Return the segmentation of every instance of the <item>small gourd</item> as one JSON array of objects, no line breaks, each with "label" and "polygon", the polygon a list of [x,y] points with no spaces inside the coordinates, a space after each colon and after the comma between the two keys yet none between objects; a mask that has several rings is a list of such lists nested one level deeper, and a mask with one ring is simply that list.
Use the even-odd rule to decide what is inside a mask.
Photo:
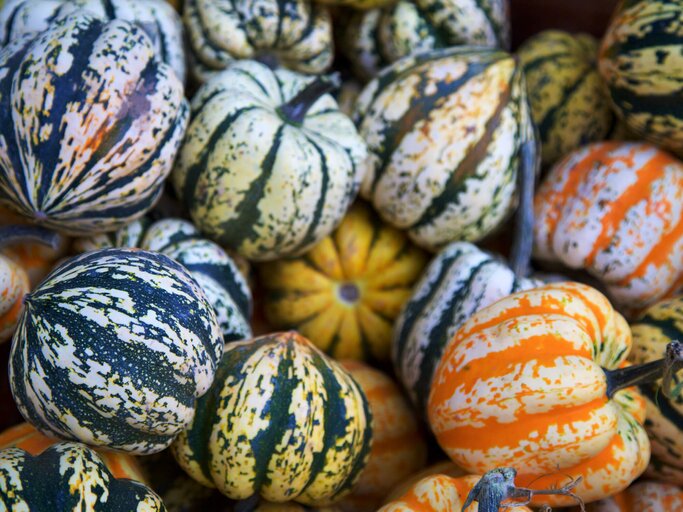
[{"label": "small gourd", "polygon": [[641,481],[612,497],[590,504],[587,508],[587,512],[671,512],[683,510],[683,489],[674,485],[659,482]]}]

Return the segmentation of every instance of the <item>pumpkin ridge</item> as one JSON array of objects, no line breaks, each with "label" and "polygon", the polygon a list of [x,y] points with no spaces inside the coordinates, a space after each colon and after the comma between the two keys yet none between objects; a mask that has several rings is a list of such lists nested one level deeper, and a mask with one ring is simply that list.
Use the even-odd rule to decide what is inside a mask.
[{"label": "pumpkin ridge", "polygon": [[[321,189],[316,204],[312,219],[305,235],[298,245],[305,246],[315,241],[315,232],[319,227],[319,223],[322,216],[328,191],[329,177],[329,173],[327,160],[321,148],[311,137],[307,137],[310,144],[314,147],[320,158],[322,178],[321,183]],[[353,170],[355,166],[351,160]]]}]

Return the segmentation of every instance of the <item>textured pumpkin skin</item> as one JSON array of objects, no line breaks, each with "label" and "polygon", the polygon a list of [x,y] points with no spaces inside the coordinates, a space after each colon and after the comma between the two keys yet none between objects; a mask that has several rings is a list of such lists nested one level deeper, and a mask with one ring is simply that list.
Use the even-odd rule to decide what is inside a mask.
[{"label": "textured pumpkin skin", "polygon": [[604,142],[590,145],[570,154],[552,169],[539,188],[535,197],[534,253],[540,259],[558,261],[571,268],[583,268],[602,281],[615,304],[631,310],[638,310],[674,293],[680,288],[683,275],[683,163],[651,145],[642,143]]},{"label": "textured pumpkin skin", "polygon": [[440,462],[427,467],[422,470],[415,473],[395,487],[385,498],[384,503],[385,504],[398,500],[416,484],[420,481],[431,476],[441,475],[456,478],[466,476],[468,474],[449,460]]},{"label": "textured pumpkin skin", "polygon": [[413,285],[420,275],[426,263],[426,255],[412,244],[403,233],[382,223],[365,204],[357,203],[351,209],[337,229],[308,252],[297,258],[264,264],[261,268],[261,281],[266,290],[265,309],[267,321],[276,328],[293,328],[333,357],[385,361],[389,358],[392,325],[402,306],[408,298]]},{"label": "textured pumpkin skin", "polygon": [[365,167],[367,148],[350,119],[339,111],[333,98],[326,94],[310,108],[301,127],[285,122],[277,109],[307,85],[311,79],[286,70],[273,71],[256,61],[239,61],[204,85],[192,99],[193,118],[172,176],[178,196],[183,199],[196,226],[209,237],[249,259],[268,260],[303,252],[329,234],[341,220],[357,192]]},{"label": "textured pumpkin skin", "polygon": [[492,231],[504,220],[513,206],[521,143],[534,136],[522,73],[513,58],[505,52],[483,48],[457,47],[424,53],[404,59],[385,69],[363,90],[356,104],[356,117],[360,132],[367,142],[370,152],[371,168],[364,178],[361,191],[385,220],[408,233],[417,244],[433,251],[454,240],[476,241]]},{"label": "textured pumpkin skin", "polygon": [[23,309],[23,301],[24,297],[30,290],[30,285],[28,275],[20,265],[4,255],[0,254],[0,343],[5,342],[11,338],[18,322]]},{"label": "textured pumpkin skin", "polygon": [[[154,203],[160,194],[185,130],[189,108],[183,94],[183,86],[168,65],[156,62],[153,45],[142,29],[123,20],[103,21],[81,11],[56,22],[35,39],[19,38],[0,50],[0,204],[47,227],[69,234],[85,234],[115,229],[143,215]],[[49,103],[43,103],[46,97],[55,99]]]},{"label": "textured pumpkin skin", "polygon": [[193,478],[207,486],[214,486],[231,499],[245,499],[257,494],[272,502],[296,501],[301,503],[321,505],[341,498],[357,480],[366,463],[371,447],[371,415],[367,401],[360,387],[344,369],[295,332],[272,334],[251,340],[227,344],[211,390],[198,403],[195,417],[190,427],[180,435],[172,447],[177,461]]},{"label": "textured pumpkin skin", "polygon": [[440,251],[432,261],[415,287],[395,324],[392,349],[392,358],[397,377],[420,412],[424,413],[435,369],[448,342],[462,324],[477,311],[510,294],[542,285],[540,280],[525,278],[517,278],[505,262],[498,257],[486,252],[467,242],[454,242]]},{"label": "textured pumpkin skin", "polygon": [[165,508],[160,498],[142,483],[125,479],[116,479],[96,452],[79,443],[63,442],[52,446],[35,457],[20,448],[8,448],[0,451],[0,502],[5,510],[16,511],[20,510],[76,512],[86,510],[94,512],[166,512]]},{"label": "textured pumpkin skin", "polygon": [[[650,477],[678,485],[683,485],[683,398],[669,399],[659,392],[659,385],[640,386],[647,405],[647,418],[644,424],[652,445],[652,457],[646,474]],[[683,297],[678,297],[673,299],[662,301],[646,310],[632,325],[633,341],[633,349],[629,359],[635,363],[644,363],[664,357],[667,342],[683,339]],[[678,372],[676,382],[683,380],[683,372]]]},{"label": "textured pumpkin skin", "polygon": [[533,120],[539,130],[542,151],[542,164],[550,165],[569,152],[585,144],[605,139],[613,124],[613,116],[606,87],[596,68],[598,43],[592,36],[585,34],[576,35],[556,30],[548,30],[529,38],[519,49],[518,54],[524,71]]},{"label": "textured pumpkin skin", "polygon": [[599,66],[600,72],[608,85],[613,105],[619,115],[631,129],[649,141],[681,154],[683,150],[683,108],[680,103],[680,85],[683,78],[683,43],[679,31],[680,19],[683,15],[683,3],[679,0],[624,0],[620,4],[603,38],[600,51]]},{"label": "textured pumpkin skin", "polygon": [[185,269],[165,255],[130,249],[105,249],[72,258],[53,271],[26,299],[26,307],[14,336],[10,360],[10,380],[13,396],[23,417],[46,435],[79,440],[89,444],[137,454],[148,454],[162,450],[190,423],[195,409],[195,400],[209,389],[223,346],[221,331],[212,308],[203,292]]},{"label": "textured pumpkin skin", "polygon": [[654,482],[638,482],[624,491],[610,498],[595,503],[588,506],[588,512],[663,512],[683,510],[683,490],[679,487],[669,484]]}]

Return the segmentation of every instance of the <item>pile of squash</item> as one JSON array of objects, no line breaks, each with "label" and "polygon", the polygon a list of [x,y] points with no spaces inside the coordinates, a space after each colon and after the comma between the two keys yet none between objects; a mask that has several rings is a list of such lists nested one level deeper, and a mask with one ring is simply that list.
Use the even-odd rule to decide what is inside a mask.
[{"label": "pile of squash", "polygon": [[0,383],[2,411],[17,409],[25,421],[0,432],[0,511],[37,511],[485,512],[559,509],[632,512],[683,511],[683,47],[681,0],[622,0],[601,38],[555,30],[539,32],[512,51],[509,0],[7,0],[0,2]]}]

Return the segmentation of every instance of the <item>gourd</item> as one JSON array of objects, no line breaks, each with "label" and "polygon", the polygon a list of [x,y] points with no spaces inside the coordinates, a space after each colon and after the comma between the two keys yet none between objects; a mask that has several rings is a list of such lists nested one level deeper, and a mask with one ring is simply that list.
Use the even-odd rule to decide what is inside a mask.
[{"label": "gourd", "polygon": [[309,251],[296,258],[279,260],[261,266],[261,282],[266,291],[264,304],[267,321],[276,328],[294,328],[324,351],[336,358],[349,358],[376,361],[387,361],[389,354],[393,322],[426,264],[426,255],[412,244],[403,233],[382,223],[365,204],[356,203],[349,211],[338,228]]},{"label": "gourd", "polygon": [[156,61],[153,44],[142,28],[122,20],[103,21],[83,10],[55,22],[38,36],[15,39],[0,51],[0,204],[37,223],[67,234],[86,234],[116,229],[149,211],[160,194],[186,127],[189,108],[183,94],[183,85],[168,65]]},{"label": "gourd", "polygon": [[395,0],[318,0],[324,4],[335,5],[357,9],[361,10],[372,9],[384,6],[390,4]]},{"label": "gourd", "polygon": [[227,344],[212,387],[198,403],[197,412],[190,427],[180,435],[172,446],[174,455],[181,467],[200,483],[213,487],[232,499],[264,499],[275,502],[293,501],[319,506],[341,498],[357,480],[367,460],[371,445],[371,415],[367,401],[360,387],[344,369],[295,332],[272,334],[251,340]]},{"label": "gourd", "polygon": [[412,474],[406,479],[401,482],[388,493],[385,498],[383,504],[387,504],[394,501],[398,500],[416,484],[421,480],[431,476],[441,475],[455,478],[467,476],[467,473],[450,461],[446,460],[431,465],[417,472]]},{"label": "gourd", "polygon": [[175,218],[166,218],[155,222],[145,219],[136,220],[115,232],[76,240],[75,248],[82,252],[114,247],[134,247],[163,254],[181,264],[201,287],[214,310],[223,334],[223,339],[227,342],[251,337],[251,330],[248,320],[251,314],[251,293],[244,278],[231,258],[220,246],[201,237],[198,231],[190,222]]},{"label": "gourd", "polygon": [[9,367],[9,378],[14,399],[23,417],[47,436],[80,440],[88,444],[136,454],[155,453],[165,448],[193,419],[196,399],[208,390],[223,349],[223,340],[215,314],[204,293],[186,270],[167,256],[135,249],[104,249],[72,258],[57,268],[25,298],[25,309],[14,336]]},{"label": "gourd", "polygon": [[365,168],[367,149],[351,120],[339,111],[333,98],[326,94],[333,86],[324,78],[314,79],[285,70],[274,71],[256,61],[240,61],[202,86],[191,102],[193,117],[172,176],[177,194],[185,203],[195,224],[205,235],[248,259],[270,260],[303,252],[320,241],[337,226],[356,194]]},{"label": "gourd", "polygon": [[631,486],[624,491],[610,498],[592,504],[587,507],[588,512],[661,512],[683,510],[683,490],[679,487],[669,484],[659,482],[641,481]]}]

